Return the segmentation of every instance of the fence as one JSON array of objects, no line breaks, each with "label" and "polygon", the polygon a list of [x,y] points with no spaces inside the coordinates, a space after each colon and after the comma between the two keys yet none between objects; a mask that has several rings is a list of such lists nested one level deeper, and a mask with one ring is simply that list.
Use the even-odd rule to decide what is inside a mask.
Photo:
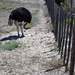
[{"label": "fence", "polygon": [[68,63],[70,62],[70,68],[69,75],[74,75],[74,69],[75,55],[75,37],[74,39],[75,31],[75,16],[71,13],[70,13],[66,10],[64,10],[63,5],[63,3],[60,4],[60,7],[59,7],[56,5],[54,0],[45,0],[46,2],[50,17],[51,17],[51,21],[53,25],[55,38],[56,40],[57,43],[58,41],[58,48],[59,52],[61,55],[61,59],[63,59],[63,67],[64,65],[67,72]]}]

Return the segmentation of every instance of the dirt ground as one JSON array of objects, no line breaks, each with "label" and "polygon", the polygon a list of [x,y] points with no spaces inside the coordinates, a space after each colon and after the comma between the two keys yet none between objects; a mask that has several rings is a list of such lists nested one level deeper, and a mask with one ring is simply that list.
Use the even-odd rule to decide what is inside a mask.
[{"label": "dirt ground", "polygon": [[[38,19],[38,20],[33,27],[27,30],[24,30],[24,33],[26,36],[22,38],[16,38],[16,40],[8,39],[1,41],[3,43],[10,41],[14,41],[18,42],[23,46],[20,48],[16,48],[18,49],[10,51],[6,50],[2,50],[0,47],[0,75],[68,75],[68,72],[65,73],[65,67],[60,67],[61,65],[59,64],[62,64],[62,60],[60,58],[60,54],[59,56],[58,51],[54,50],[57,49],[57,43],[55,42],[55,38],[53,32],[52,34],[51,29],[49,25],[50,23],[50,19],[49,17],[45,17],[45,7],[47,7],[43,4],[46,3],[42,0],[15,0],[16,2],[11,4],[9,8],[9,5],[7,10],[5,12],[4,9],[6,9],[7,8],[4,4],[3,6],[1,4],[2,2],[0,2],[0,4],[2,7],[3,8],[0,8],[1,9],[3,9],[1,10],[0,11],[0,39],[7,38],[10,36],[13,37],[14,35],[17,36],[17,34],[16,27],[13,25],[12,27],[8,26],[8,17],[10,13],[11,10],[17,7],[24,6],[30,10],[33,15],[33,17],[36,16],[35,20],[37,17]],[[12,72],[11,73],[7,73],[11,70],[12,68]],[[8,0],[9,3],[10,2],[13,0]],[[32,6],[33,3],[36,6]],[[12,28],[16,28],[14,29],[16,30],[12,30]],[[46,22],[49,20],[49,23]],[[15,3],[18,2],[17,4]],[[26,6],[24,5],[27,4]],[[7,1],[7,0],[4,0],[6,1]],[[37,5],[37,9],[36,7]],[[8,2],[7,4],[8,5]],[[6,62],[8,63],[5,63]]]}]

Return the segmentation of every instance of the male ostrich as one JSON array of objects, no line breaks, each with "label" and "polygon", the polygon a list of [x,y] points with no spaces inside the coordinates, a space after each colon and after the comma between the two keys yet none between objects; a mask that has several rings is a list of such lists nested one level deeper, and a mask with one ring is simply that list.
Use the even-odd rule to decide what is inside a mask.
[{"label": "male ostrich", "polygon": [[14,23],[17,27],[18,36],[20,37],[19,31],[19,27],[20,25],[22,36],[23,38],[24,36],[22,28],[22,23],[24,23],[24,28],[25,30],[25,26],[26,24],[31,22],[32,16],[30,12],[30,11],[23,7],[19,7],[21,8],[18,8],[12,11],[9,16],[8,23],[11,27],[13,25],[13,21]]}]

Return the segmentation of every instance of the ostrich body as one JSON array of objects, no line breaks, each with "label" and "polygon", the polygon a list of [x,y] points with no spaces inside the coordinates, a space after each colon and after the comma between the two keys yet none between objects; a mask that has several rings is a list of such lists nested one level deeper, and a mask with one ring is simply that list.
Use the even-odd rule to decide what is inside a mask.
[{"label": "ostrich body", "polygon": [[14,21],[14,25],[15,24],[17,28],[18,36],[20,37],[19,31],[19,27],[20,25],[22,36],[23,38],[24,36],[22,28],[22,24],[24,21],[24,28],[25,30],[25,26],[26,24],[31,22],[32,16],[30,12],[30,11],[23,7],[21,7],[16,9],[15,9],[10,13],[8,21],[8,23],[11,27],[12,26]]}]

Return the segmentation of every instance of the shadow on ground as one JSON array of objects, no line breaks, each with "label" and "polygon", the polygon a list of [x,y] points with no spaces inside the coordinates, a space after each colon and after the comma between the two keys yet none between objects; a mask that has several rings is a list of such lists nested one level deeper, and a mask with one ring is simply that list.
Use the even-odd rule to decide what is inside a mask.
[{"label": "shadow on ground", "polygon": [[23,38],[15,35],[12,36],[9,36],[1,39],[0,41],[12,40],[17,40],[19,38]]}]

